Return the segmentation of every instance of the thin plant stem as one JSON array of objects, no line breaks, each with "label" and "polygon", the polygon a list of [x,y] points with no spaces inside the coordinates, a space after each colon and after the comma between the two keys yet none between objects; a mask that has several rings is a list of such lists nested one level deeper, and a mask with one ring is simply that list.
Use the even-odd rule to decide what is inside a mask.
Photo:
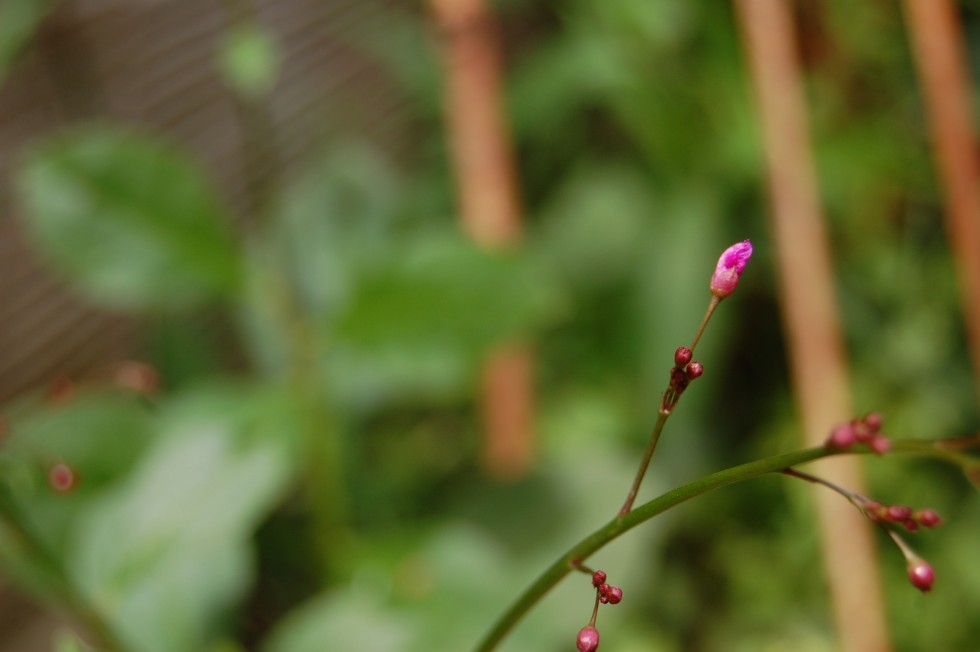
[{"label": "thin plant stem", "polygon": [[[664,395],[665,399],[661,401],[661,405],[656,422],[646,449],[625,501],[618,513],[622,516],[631,510],[654,453],[667,420],[673,412],[673,408],[679,396],[674,396],[670,402],[667,398],[672,391],[677,391],[669,385]],[[713,295],[704,316],[692,341],[690,348],[693,353],[705,329],[721,300],[718,296]]]},{"label": "thin plant stem", "polygon": [[[474,652],[489,652],[495,649],[513,627],[562,579],[571,572],[583,568],[584,560],[624,533],[662,513],[688,500],[735,483],[783,471],[788,468],[823,458],[844,454],[866,454],[871,451],[863,447],[841,450],[819,446],[774,456],[732,467],[701,478],[665,493],[625,514],[619,515],[574,545],[553,562],[510,606],[497,620],[474,649]],[[929,457],[947,457],[941,449],[941,442],[892,440],[891,453],[911,453]]]},{"label": "thin plant stem", "polygon": [[721,300],[718,296],[713,295],[705,314],[692,342],[690,348],[693,353],[708,323]]},{"label": "thin plant stem", "polygon": [[654,452],[658,444],[662,432],[667,420],[672,412],[661,408],[648,444],[625,501],[619,512],[620,516],[627,514],[631,510],[643,479],[645,475]]}]

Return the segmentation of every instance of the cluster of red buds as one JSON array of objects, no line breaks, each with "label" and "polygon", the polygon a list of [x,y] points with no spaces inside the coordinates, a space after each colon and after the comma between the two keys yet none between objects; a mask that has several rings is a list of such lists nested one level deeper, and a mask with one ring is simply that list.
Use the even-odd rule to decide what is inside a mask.
[{"label": "cluster of red buds", "polygon": [[916,510],[904,505],[883,505],[876,501],[868,501],[860,505],[862,510],[869,519],[880,524],[895,524],[900,525],[910,532],[916,532],[919,527],[930,528],[940,525],[942,520],[938,513],[928,508]]},{"label": "cluster of red buds", "polygon": [[[872,521],[884,529],[902,553],[906,561],[908,578],[915,587],[924,592],[930,591],[935,581],[934,569],[914,551],[898,532],[896,528],[903,528],[909,532],[915,532],[922,528],[928,529],[942,525],[942,519],[936,511],[930,508],[914,509],[905,505],[886,505],[824,479],[792,468],[783,470],[788,475],[824,486],[843,496]],[[865,416],[835,427],[825,443],[828,448],[845,449],[860,443],[866,445],[879,455],[890,450],[890,441],[881,433],[882,419],[880,414],[872,412]]]},{"label": "cluster of red buds", "polygon": [[681,395],[691,382],[703,374],[703,365],[699,362],[692,360],[693,354],[691,348],[683,346],[676,349],[674,356],[675,365],[670,372],[670,380],[668,388],[665,392],[661,402],[661,410],[668,413],[672,411]]},{"label": "cluster of red buds", "polygon": [[889,439],[880,432],[882,424],[882,418],[879,413],[873,412],[862,417],[854,419],[847,423],[836,426],[832,431],[826,442],[827,447],[837,449],[847,449],[857,444],[866,444],[874,453],[881,454],[887,453],[891,446]]},{"label": "cluster of red buds", "polygon": [[[607,576],[603,570],[597,570],[592,573],[592,584],[596,591],[596,598],[591,619],[588,625],[582,628],[578,634],[576,644],[579,652],[593,652],[599,648],[599,633],[595,626],[599,604],[617,604],[622,601],[623,594],[622,589],[611,585],[606,582]],[[591,572],[586,568],[579,566],[579,569],[585,572]]]}]

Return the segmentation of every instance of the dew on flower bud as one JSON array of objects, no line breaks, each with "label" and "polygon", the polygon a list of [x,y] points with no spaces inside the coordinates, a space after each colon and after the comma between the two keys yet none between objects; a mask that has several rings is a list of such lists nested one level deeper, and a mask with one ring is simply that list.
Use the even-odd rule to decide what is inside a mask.
[{"label": "dew on flower bud", "polygon": [[58,493],[68,493],[75,487],[76,481],[76,475],[72,467],[65,463],[60,462],[53,465],[48,471],[48,480],[51,487]]},{"label": "dew on flower bud", "polygon": [[844,423],[837,426],[833,429],[826,442],[826,446],[831,448],[844,449],[851,447],[857,442],[857,434],[853,426],[849,423]]},{"label": "dew on flower bud", "polygon": [[674,361],[676,366],[680,368],[686,366],[691,361],[693,353],[691,349],[685,346],[677,348],[674,354]]},{"label": "dew on flower bud", "polygon": [[593,626],[590,625],[582,628],[578,634],[577,641],[577,649],[581,652],[593,652],[598,649],[599,643],[599,631]]},{"label": "dew on flower bud", "polygon": [[697,361],[693,361],[688,364],[687,370],[687,377],[691,380],[695,379],[699,377],[703,374],[703,365]]},{"label": "dew on flower bud", "polygon": [[597,588],[604,583],[607,577],[606,573],[601,570],[596,570],[593,574],[592,578],[592,582],[593,586]]},{"label": "dew on flower bud", "polygon": [[911,583],[922,592],[929,592],[934,584],[935,577],[935,573],[932,567],[927,563],[920,559],[914,559],[909,562],[907,569],[908,577]]}]

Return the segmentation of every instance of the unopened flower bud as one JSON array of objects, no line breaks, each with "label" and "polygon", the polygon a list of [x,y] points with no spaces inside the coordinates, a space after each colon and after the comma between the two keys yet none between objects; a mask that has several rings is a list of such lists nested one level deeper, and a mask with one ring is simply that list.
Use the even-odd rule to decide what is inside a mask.
[{"label": "unopened flower bud", "polygon": [[693,380],[699,377],[703,374],[703,365],[699,362],[693,361],[688,364],[687,370],[687,376],[689,380]]},{"label": "unopened flower bud", "polygon": [[870,449],[875,453],[879,455],[887,453],[891,448],[891,442],[886,436],[879,434],[875,434],[867,442]]},{"label": "unopened flower bud", "polygon": [[929,528],[937,526],[941,524],[942,520],[938,513],[931,509],[922,509],[915,512],[912,517],[918,524],[924,527]]},{"label": "unopened flower bud", "polygon": [[870,432],[877,433],[881,428],[883,421],[882,415],[876,412],[872,412],[863,417],[863,422]]},{"label": "unopened flower bud", "polygon": [[606,573],[601,570],[598,570],[593,573],[592,582],[593,586],[597,588],[604,583],[607,577]]},{"label": "unopened flower bud", "polygon": [[904,521],[910,517],[912,513],[911,508],[901,505],[891,505],[886,508],[885,514],[885,518],[890,521],[896,522],[900,522]]},{"label": "unopened flower bud", "polygon": [[826,445],[831,448],[844,449],[851,447],[857,442],[857,434],[853,426],[849,423],[837,425],[833,430],[827,440]]},{"label": "unopened flower bud", "polygon": [[578,634],[577,641],[577,649],[581,652],[594,652],[599,647],[599,632],[595,627],[590,625],[582,628]]},{"label": "unopened flower bud", "polygon": [[675,365],[680,368],[686,366],[691,360],[693,354],[691,349],[685,346],[683,346],[676,349],[674,356]]},{"label": "unopened flower bud", "polygon": [[915,558],[909,561],[907,568],[908,577],[911,583],[922,592],[929,592],[934,584],[935,577],[935,573],[932,567],[926,562],[917,558]]},{"label": "unopened flower bud", "polygon": [[731,246],[724,251],[718,261],[710,283],[710,290],[718,299],[723,299],[733,292],[737,286],[740,277],[747,263],[753,252],[752,246],[749,239]]},{"label": "unopened flower bud", "polygon": [[607,600],[609,604],[617,604],[622,601],[623,594],[622,589],[618,587],[614,586],[609,586],[606,595]]},{"label": "unopened flower bud", "polygon": [[60,462],[53,465],[48,472],[48,480],[51,487],[58,493],[68,493],[75,487],[76,481],[76,475],[72,467],[65,463]]}]

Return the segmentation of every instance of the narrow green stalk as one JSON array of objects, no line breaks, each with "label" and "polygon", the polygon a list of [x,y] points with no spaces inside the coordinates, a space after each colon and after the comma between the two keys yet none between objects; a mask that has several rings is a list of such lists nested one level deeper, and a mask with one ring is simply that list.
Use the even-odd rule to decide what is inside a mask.
[{"label": "narrow green stalk", "polygon": [[692,342],[690,348],[693,353],[703,333],[715,310],[720,303],[721,299],[717,296],[713,295],[705,314]]},{"label": "narrow green stalk", "polygon": [[[871,452],[864,447],[843,450],[815,447],[765,458],[719,471],[672,490],[624,514],[619,515],[569,549],[548,567],[511,605],[498,619],[475,648],[475,652],[489,652],[495,649],[507,634],[542,597],[570,572],[580,567],[585,559],[624,533],[646,521],[688,500],[726,486],[772,473],[779,473],[791,467],[838,454],[866,454]],[[940,442],[914,441],[893,441],[891,451],[949,459],[949,455]]]},{"label": "narrow green stalk", "polygon": [[653,454],[658,444],[662,431],[671,412],[661,408],[647,447],[625,501],[619,512],[619,516],[629,513],[636,498],[641,483],[645,475]]}]

